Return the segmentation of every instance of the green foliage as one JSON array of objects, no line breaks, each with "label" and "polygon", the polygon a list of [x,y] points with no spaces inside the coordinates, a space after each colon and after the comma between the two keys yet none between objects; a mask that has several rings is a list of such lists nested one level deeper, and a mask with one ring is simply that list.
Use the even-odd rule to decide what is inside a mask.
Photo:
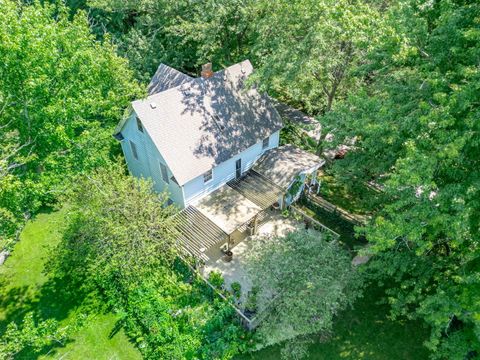
[{"label": "green foliage", "polygon": [[[122,317],[118,325],[125,328],[126,332],[146,359],[189,359],[193,358],[208,359],[229,359],[244,348],[244,332],[231,305],[221,299],[176,258],[174,243],[176,237],[174,216],[177,210],[172,206],[166,206],[167,194],[154,194],[151,182],[125,175],[125,168],[117,164],[77,177],[74,187],[65,193],[63,200],[68,211],[69,225],[63,240],[57,250],[58,257],[53,266],[59,276],[70,276],[82,282],[82,287],[96,290],[103,296],[105,303]],[[223,278],[216,273],[214,283],[218,286],[223,285]]]},{"label": "green foliage", "polygon": [[220,289],[223,287],[224,283],[224,279],[222,275],[219,271],[213,271],[209,273],[208,281],[215,287],[215,288]]},{"label": "green foliage", "polygon": [[480,286],[479,275],[480,173],[480,133],[478,92],[480,88],[478,66],[480,34],[478,30],[480,7],[477,1],[455,1],[433,2],[402,1],[388,9],[386,20],[396,33],[381,37],[378,44],[369,54],[361,75],[373,78],[369,86],[355,93],[335,111],[324,117],[329,125],[338,129],[337,142],[357,136],[356,148],[334,166],[336,173],[353,183],[374,180],[384,183],[385,189],[379,195],[380,209],[371,223],[362,231],[372,246],[367,251],[376,255],[368,268],[373,278],[389,284],[388,299],[394,317],[422,318],[432,327],[431,339],[426,343],[435,358],[463,358],[474,352],[480,353],[480,309],[478,299]]},{"label": "green foliage", "polygon": [[261,80],[260,85],[278,98],[284,99],[305,108],[310,112],[316,113],[330,110],[335,99],[345,96],[346,92],[355,87],[359,79],[353,76],[352,69],[362,61],[362,56],[373,43],[383,29],[378,12],[368,3],[359,1],[301,0],[260,1],[256,7],[260,16],[255,22],[256,37],[253,52],[257,61],[257,77]]},{"label": "green foliage", "polygon": [[231,287],[233,294],[236,298],[240,298],[241,296],[241,284],[238,282],[233,282],[231,285]]},{"label": "green foliage", "polygon": [[73,187],[63,195],[63,201],[69,211],[70,229],[61,247],[64,253],[57,263],[59,270],[91,281],[106,293],[113,306],[117,306],[122,298],[126,298],[128,291],[153,273],[161,274],[172,262],[175,257],[174,241],[176,233],[172,216],[177,210],[172,206],[166,206],[168,195],[154,193],[151,182],[126,175],[123,166],[114,163],[92,173],[78,176]]},{"label": "green foliage", "polygon": [[120,46],[120,53],[127,57],[135,70],[138,78],[145,82],[149,80],[161,61],[189,73],[198,74],[201,65],[209,61],[214,63],[214,67],[232,64],[244,59],[250,42],[253,24],[251,20],[255,16],[254,1],[248,0],[219,1],[209,0],[200,2],[163,0],[120,1],[116,0],[91,0],[87,2],[94,15],[98,33],[102,33],[105,27],[115,37]]},{"label": "green foliage", "polygon": [[0,358],[5,360],[9,359],[13,359],[20,353],[27,348],[31,348],[34,352],[38,352],[56,342],[61,344],[66,340],[67,336],[66,329],[60,329],[57,322],[52,319],[35,323],[33,316],[31,312],[26,314],[20,326],[13,322],[9,324],[0,341]]},{"label": "green foliage", "polygon": [[[57,278],[48,265],[56,255],[54,249],[64,235],[66,229],[65,224],[67,211],[63,210],[42,212],[27,222],[20,235],[20,241],[15,244],[12,254],[0,269],[0,343],[4,340],[3,346],[13,348],[19,339],[15,334],[7,341],[4,334],[8,326],[15,326],[20,330],[26,314],[32,313],[35,325],[38,329],[45,321],[59,323],[58,333],[63,332],[66,336],[65,340],[55,336],[58,341],[52,341],[40,349],[27,346],[14,358],[25,359],[45,358],[66,356],[73,358],[118,358],[139,359],[140,354],[130,343],[122,329],[115,329],[115,323],[118,317],[111,313],[105,314],[105,308],[98,294],[86,292],[81,283],[75,283],[69,277]],[[37,341],[53,339],[49,335]]]},{"label": "green foliage", "polygon": [[352,304],[360,294],[360,275],[351,267],[349,254],[333,242],[329,242],[317,233],[302,231],[290,232],[284,237],[270,237],[256,240],[249,255],[250,272],[254,286],[258,287],[257,307],[263,319],[257,332],[266,344],[272,344],[301,337],[307,335],[331,330],[333,318],[339,311]]},{"label": "green foliage", "polygon": [[86,14],[79,11],[70,22],[66,6],[59,3],[54,5],[37,3],[29,4],[8,0],[2,0],[0,4],[0,55],[2,62],[0,69],[0,129],[1,135],[0,176],[0,221],[2,225],[0,246],[5,246],[6,238],[12,238],[17,228],[24,220],[24,214],[34,213],[44,204],[55,200],[59,186],[72,175],[104,164],[108,161],[112,144],[111,128],[120,118],[124,109],[133,96],[141,94],[125,60],[118,57],[108,38],[101,42],[96,41],[90,32]]}]

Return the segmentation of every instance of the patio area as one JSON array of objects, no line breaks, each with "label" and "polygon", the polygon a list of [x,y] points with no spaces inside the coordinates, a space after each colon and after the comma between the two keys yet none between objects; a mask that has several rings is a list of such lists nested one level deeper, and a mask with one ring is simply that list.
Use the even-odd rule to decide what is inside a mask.
[{"label": "patio area", "polygon": [[[286,218],[277,211],[266,211],[266,217],[259,226],[257,234],[245,237],[231,248],[233,255],[232,260],[228,262],[224,260],[224,255],[219,247],[212,249],[209,253],[209,259],[200,270],[201,275],[207,280],[210,273],[214,271],[221,273],[225,281],[224,285],[227,290],[231,291],[231,285],[236,282],[241,285],[241,296],[239,300],[239,307],[241,308],[246,299],[247,294],[251,291],[252,285],[247,268],[247,255],[251,249],[254,241],[261,236],[283,236],[292,231],[305,228],[305,224],[291,217]],[[309,231],[316,231],[311,228]]]}]

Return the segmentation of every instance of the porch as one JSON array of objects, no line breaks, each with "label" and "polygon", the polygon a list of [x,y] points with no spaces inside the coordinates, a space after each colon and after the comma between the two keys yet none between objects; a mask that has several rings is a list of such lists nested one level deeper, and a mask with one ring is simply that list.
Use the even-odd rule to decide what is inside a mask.
[{"label": "porch", "polygon": [[202,198],[179,213],[177,217],[179,225],[180,234],[178,244],[181,249],[199,261],[206,262],[219,256],[216,252],[219,247],[226,253],[248,236],[256,234],[259,226],[265,218],[267,210],[271,208],[282,209],[287,207],[296,201],[306,186],[310,189],[316,185],[316,172],[325,163],[322,159],[315,155],[289,145],[285,145],[268,151],[260,158],[255,166],[240,177],[231,181]]}]

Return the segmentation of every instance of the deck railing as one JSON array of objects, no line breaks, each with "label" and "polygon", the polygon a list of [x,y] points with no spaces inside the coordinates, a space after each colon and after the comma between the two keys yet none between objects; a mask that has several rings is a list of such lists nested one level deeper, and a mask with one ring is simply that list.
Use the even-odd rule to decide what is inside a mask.
[{"label": "deck railing", "polygon": [[341,236],[336,232],[324,225],[293,205],[291,205],[289,209],[294,214],[296,214],[300,216],[306,221],[310,222],[315,229],[322,233],[326,233],[332,236],[333,239],[336,240]]},{"label": "deck railing", "polygon": [[330,213],[336,214],[345,220],[355,225],[361,226],[365,224],[368,219],[366,216],[351,213],[338,206],[335,205],[329,202],[320,196],[312,194],[308,194],[307,199],[316,205],[320,207],[326,211]]}]

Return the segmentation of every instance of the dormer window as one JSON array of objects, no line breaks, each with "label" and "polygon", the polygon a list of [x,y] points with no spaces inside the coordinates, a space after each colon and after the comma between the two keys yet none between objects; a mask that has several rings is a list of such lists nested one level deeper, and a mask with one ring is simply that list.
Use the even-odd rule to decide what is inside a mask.
[{"label": "dormer window", "polygon": [[137,115],[136,118],[136,122],[138,130],[143,133],[144,131],[143,126],[141,121],[138,117]]},{"label": "dormer window", "polygon": [[204,183],[207,183],[212,180],[213,176],[212,170],[211,170],[207,171],[207,172],[203,174]]},{"label": "dormer window", "polygon": [[269,137],[268,137],[264,139],[263,138],[262,146],[262,150],[263,150],[269,147]]}]

